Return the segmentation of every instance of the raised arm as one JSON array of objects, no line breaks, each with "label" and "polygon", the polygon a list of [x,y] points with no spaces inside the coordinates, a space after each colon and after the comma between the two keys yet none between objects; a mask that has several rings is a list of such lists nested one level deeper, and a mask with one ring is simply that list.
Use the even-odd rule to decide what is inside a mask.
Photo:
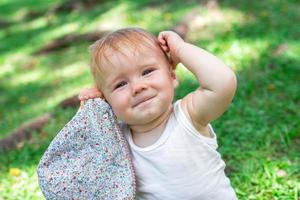
[{"label": "raised arm", "polygon": [[212,120],[216,119],[224,113],[231,102],[235,93],[237,83],[235,73],[215,56],[208,52],[198,47],[183,41],[176,33],[169,31],[159,33],[159,40],[164,50],[171,53],[171,57],[175,62],[180,62],[195,75],[201,87],[183,98],[182,103],[183,106],[187,111],[194,125],[201,126],[206,126]]}]

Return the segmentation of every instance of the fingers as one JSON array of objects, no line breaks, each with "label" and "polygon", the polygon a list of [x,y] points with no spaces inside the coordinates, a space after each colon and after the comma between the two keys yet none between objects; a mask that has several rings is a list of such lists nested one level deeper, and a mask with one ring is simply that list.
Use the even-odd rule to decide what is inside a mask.
[{"label": "fingers", "polygon": [[103,95],[100,91],[96,90],[94,94],[93,92],[91,95],[93,98],[98,97],[103,98]]},{"label": "fingers", "polygon": [[95,88],[84,88],[86,89],[82,89],[79,94],[78,97],[79,100],[84,101],[89,99],[96,98],[98,97],[103,98],[103,94]]},{"label": "fingers", "polygon": [[170,50],[168,46],[160,45],[164,52],[168,53]]},{"label": "fingers", "polygon": [[158,36],[158,40],[163,44],[166,42],[167,41],[165,41],[170,33],[170,31],[164,31],[160,32]]},{"label": "fingers", "polygon": [[163,50],[163,51],[168,53],[170,50],[168,46],[166,41],[162,39],[161,38],[161,42],[159,39],[159,44]]},{"label": "fingers", "polygon": [[84,101],[89,99],[92,98],[91,95],[86,95],[82,94],[78,96],[78,97],[80,101]]},{"label": "fingers", "polygon": [[158,36],[158,40],[161,45],[167,46],[167,35],[165,31],[161,32],[160,32]]},{"label": "fingers", "polygon": [[163,31],[159,33],[158,38],[159,43],[164,52],[168,53],[169,51],[170,53],[170,49],[168,43],[168,38],[170,34],[170,31]]},{"label": "fingers", "polygon": [[158,40],[161,45],[167,45],[167,43],[164,37],[163,39],[163,36],[160,36],[159,35]]},{"label": "fingers", "polygon": [[85,101],[89,99],[99,98],[103,98],[103,97],[102,93],[101,95],[97,94],[92,94],[88,95],[79,95],[78,98],[80,101]]},{"label": "fingers", "polygon": [[[78,97],[80,101],[80,108],[82,108],[82,107],[88,99],[98,98],[97,97],[99,96],[93,97],[87,96],[89,97],[83,96],[85,97]],[[102,95],[100,98],[103,99]]]},{"label": "fingers", "polygon": [[78,96],[78,97],[80,101],[84,101],[89,99],[89,96]]}]

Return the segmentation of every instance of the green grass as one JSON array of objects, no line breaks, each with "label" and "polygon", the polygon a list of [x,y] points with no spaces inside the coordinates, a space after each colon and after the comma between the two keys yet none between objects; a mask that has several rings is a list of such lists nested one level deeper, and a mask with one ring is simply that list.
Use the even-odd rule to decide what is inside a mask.
[{"label": "green grass", "polygon": [[[0,154],[0,199],[41,199],[42,195],[39,189],[35,172],[36,165],[52,138],[75,113],[77,109],[60,110],[55,107],[62,100],[76,93],[82,88],[88,86],[92,83],[88,68],[88,57],[87,48],[89,44],[85,42],[77,43],[63,50],[42,56],[30,55],[49,41],[69,33],[83,33],[92,31],[99,27],[103,29],[114,29],[130,25],[141,26],[156,34],[160,31],[169,28],[190,10],[197,8],[199,16],[192,24],[187,40],[216,54],[235,70],[238,78],[238,89],[232,104],[222,117],[212,123],[218,136],[219,150],[227,165],[226,171],[240,199],[284,199],[298,200],[300,196],[300,161],[299,157],[300,147],[300,78],[300,29],[297,23],[300,19],[300,4],[296,0],[282,1],[276,0],[256,1],[221,1],[215,10],[209,10],[192,1],[184,5],[178,1],[169,1],[165,3],[142,1],[138,3],[131,1],[108,1],[91,9],[71,12],[62,12],[46,17],[44,13],[53,5],[53,1],[34,2],[26,1],[1,1],[0,6],[0,20],[12,22],[12,26],[0,29],[0,138],[5,138],[12,131],[25,121],[49,111],[55,112],[55,117],[40,133],[35,133],[33,139],[24,144],[20,144],[18,149]],[[198,87],[195,77],[180,67],[177,71],[181,83],[176,92],[176,99],[181,97]],[[13,167],[21,170],[20,176],[13,176],[8,172]],[[27,17],[31,10],[37,13],[34,18]],[[285,49],[280,53],[275,53],[279,46]]]}]

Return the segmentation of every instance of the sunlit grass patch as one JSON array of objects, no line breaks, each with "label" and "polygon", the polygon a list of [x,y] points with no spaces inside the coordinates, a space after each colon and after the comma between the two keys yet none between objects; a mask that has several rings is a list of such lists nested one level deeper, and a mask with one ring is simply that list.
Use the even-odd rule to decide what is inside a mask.
[{"label": "sunlit grass patch", "polygon": [[41,132],[35,132],[30,140],[19,144],[16,150],[11,151],[4,154],[0,153],[0,163],[5,163],[4,165],[0,165],[0,199],[22,200],[25,199],[44,199],[41,191],[39,187],[36,172],[36,168],[40,158],[46,149],[52,139],[56,134],[64,125],[66,123],[70,120],[77,110],[75,109],[58,109],[55,113],[55,118],[47,125],[44,128]]},{"label": "sunlit grass patch", "polygon": [[[20,170],[20,175],[17,176],[12,173],[9,173],[5,175],[7,176],[3,176],[0,182],[0,199],[12,199],[19,200],[28,199],[33,200],[44,199],[44,198],[38,184],[36,172],[36,167],[35,165],[30,168],[26,169],[24,169],[14,168]],[[10,188],[5,186],[10,185]],[[11,168],[10,171],[12,170]]]}]

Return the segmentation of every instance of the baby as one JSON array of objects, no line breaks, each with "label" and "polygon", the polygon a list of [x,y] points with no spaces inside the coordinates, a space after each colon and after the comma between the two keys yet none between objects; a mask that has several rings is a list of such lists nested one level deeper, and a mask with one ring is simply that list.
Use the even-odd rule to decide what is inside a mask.
[{"label": "baby", "polygon": [[[217,140],[216,135],[210,123],[222,115],[230,105],[236,89],[236,77],[233,71],[212,54],[200,48],[186,42],[174,32],[170,31],[159,32],[158,39],[150,33],[140,28],[124,28],[109,34],[97,41],[91,47],[91,71],[95,82],[96,88],[85,89],[80,92],[79,99],[83,102],[89,98],[102,97],[109,103],[118,119],[122,121],[121,128],[125,135],[130,147],[137,180],[137,199],[154,199],[169,200],[190,199],[201,200],[209,199],[213,200],[238,199],[229,181],[224,172],[225,164],[217,150]],[[180,62],[195,75],[201,87],[190,93],[183,98],[173,103],[174,91],[178,84],[175,72],[175,66]]]}]

